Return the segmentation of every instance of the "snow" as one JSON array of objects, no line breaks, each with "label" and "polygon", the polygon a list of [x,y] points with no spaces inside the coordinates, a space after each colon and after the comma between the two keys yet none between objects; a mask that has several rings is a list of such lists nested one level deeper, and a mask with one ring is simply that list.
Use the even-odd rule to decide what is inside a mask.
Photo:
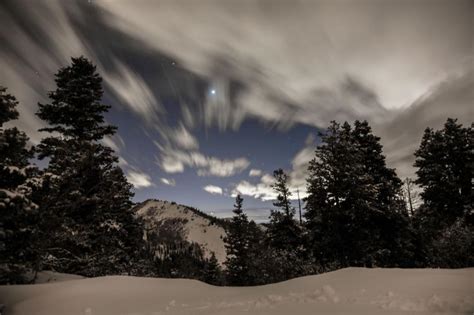
[{"label": "snow", "polygon": [[73,280],[84,279],[85,277],[78,275],[69,274],[61,273],[50,271],[42,271],[37,274],[35,282],[37,284],[49,283],[54,282],[59,282]]},{"label": "snow", "polygon": [[161,279],[115,276],[85,279],[34,285],[0,286],[0,302],[6,305],[7,314],[12,315],[34,314],[41,315],[51,314],[88,315],[98,314],[107,315],[210,314],[273,314],[277,315],[290,314],[365,314],[471,314],[474,310],[474,268],[453,270],[433,269],[378,269],[349,268],[316,276],[304,277],[276,284],[256,287],[215,287],[194,280],[178,279]]},{"label": "snow", "polygon": [[156,222],[162,221],[168,219],[184,219],[185,223],[183,224],[184,238],[188,241],[198,243],[204,250],[205,257],[209,258],[213,251],[219,263],[223,263],[226,258],[225,244],[223,240],[226,234],[223,228],[215,224],[211,225],[208,219],[197,214],[192,211],[185,206],[161,200],[148,200],[138,208],[137,215],[143,218],[147,218],[146,222],[150,222],[150,218]]}]

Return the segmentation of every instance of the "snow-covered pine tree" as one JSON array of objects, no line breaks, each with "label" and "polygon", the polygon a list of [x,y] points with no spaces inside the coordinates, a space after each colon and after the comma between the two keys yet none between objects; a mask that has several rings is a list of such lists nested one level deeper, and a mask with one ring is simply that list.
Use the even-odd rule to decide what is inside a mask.
[{"label": "snow-covered pine tree", "polygon": [[332,121],[325,134],[321,135],[322,143],[316,150],[316,156],[310,163],[307,189],[309,194],[306,206],[307,227],[310,231],[314,257],[324,266],[390,265],[398,263],[393,261],[395,252],[400,249],[401,236],[397,229],[404,226],[403,214],[404,212],[403,203],[399,195],[401,183],[393,171],[385,166],[385,158],[382,154],[382,147],[379,143],[379,138],[372,135],[370,128],[366,122],[356,122],[354,129],[347,122],[342,125]]},{"label": "snow-covered pine tree", "polygon": [[49,164],[45,171],[45,185],[41,194],[37,194],[42,216],[42,253],[45,267],[64,272],[93,276],[133,272],[133,261],[142,245],[142,228],[134,218],[131,208],[131,187],[117,163],[118,159],[114,154],[113,150],[103,145],[100,141],[104,136],[115,134],[116,127],[106,124],[103,115],[111,107],[101,103],[103,91],[100,77],[94,65],[84,57],[72,58],[72,64],[59,70],[55,78],[57,89],[49,93],[50,104],[39,104],[38,116],[50,125],[40,130],[51,134],[38,145],[39,158],[49,158]]},{"label": "snow-covered pine tree", "polygon": [[3,129],[3,124],[18,117],[18,113],[15,108],[18,103],[15,97],[7,93],[6,88],[0,86],[0,219],[0,284],[13,283],[22,283],[29,280],[25,275],[33,270],[36,253],[33,241],[36,229],[37,207],[31,200],[31,191],[37,169],[29,163],[29,159],[33,157],[33,148],[27,149],[28,138],[25,133],[20,131],[16,128]]}]

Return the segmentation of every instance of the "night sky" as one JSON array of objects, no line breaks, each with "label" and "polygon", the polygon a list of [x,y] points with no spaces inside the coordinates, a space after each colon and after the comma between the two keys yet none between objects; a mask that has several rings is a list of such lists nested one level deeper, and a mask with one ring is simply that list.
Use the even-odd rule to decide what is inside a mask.
[{"label": "night sky", "polygon": [[223,216],[229,216],[236,192],[243,194],[245,208],[253,219],[267,217],[274,195],[270,187],[272,170],[281,167],[291,175],[291,189],[305,195],[305,170],[318,142],[318,131],[323,130],[331,120],[367,119],[381,138],[389,166],[396,168],[400,177],[414,176],[413,154],[427,125],[438,129],[448,117],[459,118],[463,124],[474,121],[474,0],[415,1],[276,1],[188,0],[126,1],[114,0],[54,1],[2,0],[0,4],[0,85],[6,86],[20,101],[20,119],[13,123],[28,133],[33,143],[37,143],[43,135],[37,131],[43,124],[35,115],[38,102],[47,102],[47,91],[54,89],[53,73],[70,62],[70,57],[84,55],[94,62],[104,80],[104,103],[112,105],[106,121],[119,127],[117,136],[103,141],[116,150],[122,167],[135,188],[135,202],[153,198],[172,200]]}]

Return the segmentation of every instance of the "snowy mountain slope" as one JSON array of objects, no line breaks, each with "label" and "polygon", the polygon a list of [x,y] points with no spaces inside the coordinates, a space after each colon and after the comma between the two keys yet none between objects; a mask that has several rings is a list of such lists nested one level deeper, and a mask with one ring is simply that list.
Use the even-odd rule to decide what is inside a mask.
[{"label": "snowy mountain slope", "polygon": [[277,315],[290,314],[365,314],[471,314],[474,310],[474,269],[445,270],[441,269],[377,269],[349,268],[325,274],[300,278],[276,284],[256,287],[215,287],[194,280],[176,279],[159,279],[115,276],[66,281],[39,285],[0,286],[0,302],[6,305],[7,315],[24,315],[28,314],[47,315],[99,314],[104,315],[132,314],[137,315],[180,314],[273,314]]},{"label": "snowy mountain slope", "polygon": [[225,231],[222,225],[223,221],[203,213],[193,208],[167,201],[161,200],[148,200],[138,205],[135,209],[138,216],[144,220],[147,230],[172,229],[174,233],[180,234],[183,239],[192,242],[198,243],[204,250],[205,257],[209,257],[212,251],[216,256],[217,260],[222,264],[225,260],[226,255],[223,238],[225,237]]}]

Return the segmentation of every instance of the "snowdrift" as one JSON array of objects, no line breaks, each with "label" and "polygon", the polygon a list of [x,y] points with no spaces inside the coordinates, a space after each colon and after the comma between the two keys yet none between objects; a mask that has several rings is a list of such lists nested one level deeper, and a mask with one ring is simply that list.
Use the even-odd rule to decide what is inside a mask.
[{"label": "snowdrift", "polygon": [[11,315],[95,314],[114,315],[125,314],[129,315],[188,314],[289,314],[294,315],[311,314],[471,314],[474,310],[474,268],[454,270],[432,269],[377,269],[349,268],[325,274],[300,278],[276,284],[256,287],[215,287],[194,280],[141,278],[120,276],[103,277],[33,285],[0,286],[0,303],[6,304],[6,314]]}]

